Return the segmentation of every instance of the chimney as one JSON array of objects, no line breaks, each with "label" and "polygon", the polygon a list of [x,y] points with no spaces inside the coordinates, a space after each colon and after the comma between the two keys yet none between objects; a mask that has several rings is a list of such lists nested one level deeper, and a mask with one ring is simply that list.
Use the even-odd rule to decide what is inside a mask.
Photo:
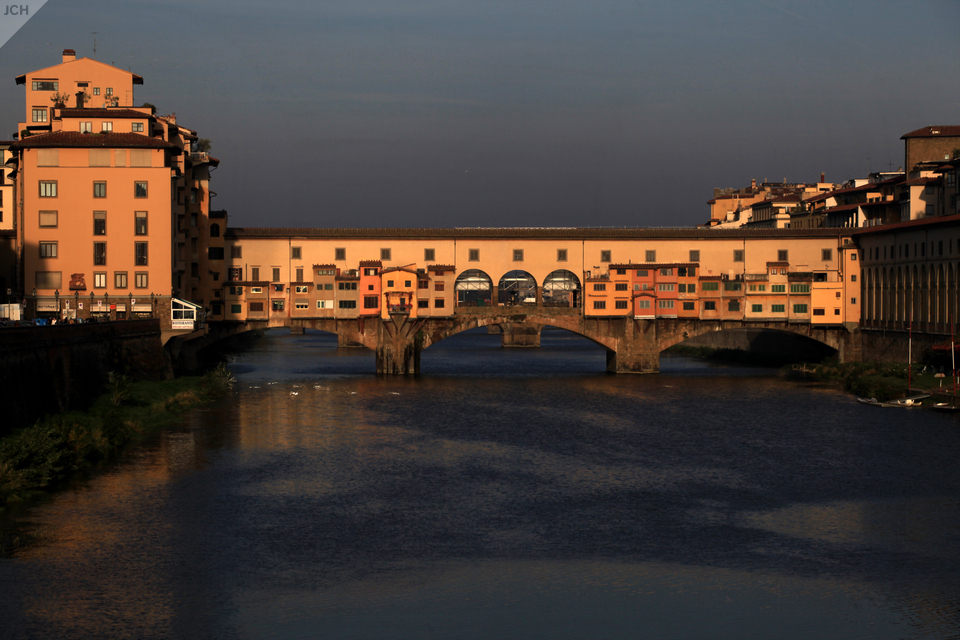
[{"label": "chimney", "polygon": [[821,172],[820,177],[820,182],[823,183],[825,182],[825,172]]},{"label": "chimney", "polygon": [[74,61],[76,58],[76,52],[72,49],[65,49],[62,54],[63,58],[62,59],[63,63]]},{"label": "chimney", "polygon": [[754,178],[755,179],[751,179],[751,190],[754,191],[756,190],[756,179]]}]

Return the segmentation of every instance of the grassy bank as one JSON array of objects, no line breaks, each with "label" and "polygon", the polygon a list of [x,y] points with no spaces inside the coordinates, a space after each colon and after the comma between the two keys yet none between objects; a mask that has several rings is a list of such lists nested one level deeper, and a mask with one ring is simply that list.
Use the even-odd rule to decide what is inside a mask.
[{"label": "grassy bank", "polygon": [[[904,363],[855,363],[842,364],[834,363],[793,365],[790,369],[793,377],[816,381],[831,382],[842,385],[844,390],[855,395],[884,401],[905,396],[910,388],[914,393],[920,390],[935,390],[939,388],[940,379],[935,378],[933,371],[923,372],[924,366],[915,364],[910,372],[908,388],[908,365]],[[949,377],[943,379],[944,391],[952,389],[952,384]]]},{"label": "grassy bank", "polygon": [[82,477],[113,458],[128,444],[142,439],[147,435],[174,422],[183,411],[223,395],[232,387],[233,379],[227,370],[221,366],[201,377],[186,377],[160,382],[132,382],[125,377],[112,375],[106,393],[99,397],[89,410],[49,416],[0,440],[0,513],[12,506],[32,499],[63,486],[72,478]]}]

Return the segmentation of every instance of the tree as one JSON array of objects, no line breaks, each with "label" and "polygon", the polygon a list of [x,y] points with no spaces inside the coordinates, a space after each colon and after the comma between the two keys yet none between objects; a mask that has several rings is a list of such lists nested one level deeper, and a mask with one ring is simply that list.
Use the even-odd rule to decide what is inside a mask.
[{"label": "tree", "polygon": [[196,143],[195,146],[196,151],[205,153],[209,152],[212,147],[211,139],[203,138],[199,138]]}]

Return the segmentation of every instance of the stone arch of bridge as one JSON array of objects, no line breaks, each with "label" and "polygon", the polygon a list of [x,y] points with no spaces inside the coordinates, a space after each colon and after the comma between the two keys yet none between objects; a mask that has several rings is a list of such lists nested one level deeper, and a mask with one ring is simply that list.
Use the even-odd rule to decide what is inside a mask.
[{"label": "stone arch of bridge", "polygon": [[525,327],[552,327],[565,330],[585,338],[609,351],[616,351],[616,341],[591,328],[591,323],[585,322],[581,315],[561,315],[530,313],[528,314],[495,314],[480,316],[463,317],[455,316],[452,323],[438,323],[433,327],[429,320],[423,325],[421,348],[425,349],[455,335],[474,328],[497,326],[503,328],[511,325]]},{"label": "stone arch of bridge", "polygon": [[660,350],[662,351],[695,337],[716,333],[734,331],[751,330],[800,336],[819,343],[839,352],[842,347],[841,335],[844,330],[834,327],[817,327],[807,324],[790,325],[786,323],[768,322],[706,321],[679,322],[658,329],[658,341]]}]

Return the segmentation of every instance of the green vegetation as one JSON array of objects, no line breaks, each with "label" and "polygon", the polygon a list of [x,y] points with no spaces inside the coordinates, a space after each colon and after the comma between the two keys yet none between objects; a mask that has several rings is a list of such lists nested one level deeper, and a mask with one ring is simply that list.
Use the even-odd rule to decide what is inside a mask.
[{"label": "green vegetation", "polygon": [[[834,362],[822,364],[797,364],[790,367],[793,374],[804,379],[842,384],[845,391],[863,397],[884,401],[905,396],[908,391],[908,367],[906,363],[853,363],[839,364]],[[914,364],[910,373],[909,388],[914,391],[936,389],[940,383],[932,371],[923,372],[925,365]],[[945,387],[949,381],[949,377],[944,379]]]},{"label": "green vegetation", "polygon": [[104,394],[99,397],[88,411],[49,416],[0,440],[0,513],[10,506],[29,500],[64,485],[73,478],[84,476],[115,457],[124,446],[174,422],[179,414],[190,408],[223,395],[233,387],[234,379],[225,366],[221,365],[201,377],[186,377],[160,382],[132,382],[125,376],[111,374]]}]

